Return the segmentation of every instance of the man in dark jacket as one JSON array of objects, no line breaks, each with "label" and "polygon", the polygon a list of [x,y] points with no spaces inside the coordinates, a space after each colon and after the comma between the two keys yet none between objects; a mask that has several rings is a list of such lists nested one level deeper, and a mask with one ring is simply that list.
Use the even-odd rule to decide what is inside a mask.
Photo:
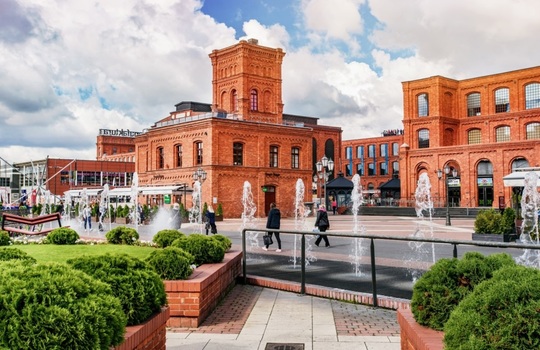
[{"label": "man in dark jacket", "polygon": [[325,206],[321,205],[317,213],[317,218],[315,224],[318,228],[321,233],[315,241],[315,245],[319,246],[321,239],[324,239],[326,247],[329,248],[330,246],[329,241],[327,235],[323,234],[322,233],[326,232],[326,230],[330,228],[330,225],[327,212]]},{"label": "man in dark jacket", "polygon": [[[280,222],[281,216],[280,212],[275,203],[271,203],[270,208],[270,212],[269,210],[267,221],[266,228],[271,229],[280,229]],[[279,232],[275,232],[275,236],[276,240],[278,243],[278,248],[275,252],[281,252],[281,241]],[[269,245],[265,245],[265,247],[263,247],[263,250],[268,250]],[[271,238],[273,232],[268,232],[268,234]]]}]

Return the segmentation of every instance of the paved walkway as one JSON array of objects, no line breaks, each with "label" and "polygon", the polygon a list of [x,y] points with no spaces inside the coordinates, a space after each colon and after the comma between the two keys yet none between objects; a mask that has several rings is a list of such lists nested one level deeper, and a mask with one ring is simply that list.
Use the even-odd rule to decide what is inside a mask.
[{"label": "paved walkway", "polygon": [[201,326],[195,329],[179,328],[167,329],[167,349],[206,350],[248,349],[253,350],[278,349],[297,350],[332,350],[351,349],[374,350],[400,350],[399,328],[396,318],[396,311],[365,306],[248,285],[237,285]]}]

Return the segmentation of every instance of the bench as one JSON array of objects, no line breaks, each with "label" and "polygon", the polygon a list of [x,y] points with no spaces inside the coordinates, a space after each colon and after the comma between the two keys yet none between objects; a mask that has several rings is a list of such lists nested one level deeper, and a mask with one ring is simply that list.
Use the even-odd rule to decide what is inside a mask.
[{"label": "bench", "polygon": [[58,227],[49,228],[36,231],[31,230],[27,229],[23,229],[18,227],[8,226],[9,223],[20,225],[25,225],[34,227],[45,223],[57,221],[59,226],[62,227],[61,218],[61,214],[59,213],[48,214],[36,217],[35,218],[25,217],[13,214],[6,213],[2,213],[2,224],[1,229],[8,232],[14,233],[18,233],[26,235],[40,235],[47,234]]}]

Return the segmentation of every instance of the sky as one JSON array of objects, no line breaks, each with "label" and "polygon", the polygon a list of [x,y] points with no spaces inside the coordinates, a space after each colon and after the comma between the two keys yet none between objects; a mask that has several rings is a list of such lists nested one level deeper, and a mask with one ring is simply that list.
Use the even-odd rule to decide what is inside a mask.
[{"label": "sky", "polygon": [[540,65],[539,22],[540,1],[533,0],[178,0],[0,0],[0,157],[12,163],[51,158],[96,159],[96,138],[100,129],[119,129],[141,131],[169,114],[180,101],[212,102],[210,52],[250,38],[258,39],[259,45],[282,48],[286,53],[282,68],[284,113],[318,117],[320,124],[342,127],[344,140],[380,136],[383,130],[402,128],[403,109],[402,82],[440,75],[455,79],[465,79]]}]

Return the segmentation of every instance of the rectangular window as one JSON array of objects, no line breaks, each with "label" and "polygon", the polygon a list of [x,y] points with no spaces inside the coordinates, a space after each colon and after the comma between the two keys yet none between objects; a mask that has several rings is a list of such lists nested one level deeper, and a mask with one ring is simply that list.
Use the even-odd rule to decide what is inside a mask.
[{"label": "rectangular window", "polygon": [[388,167],[386,162],[382,162],[378,165],[380,165],[379,170],[380,170],[379,175],[385,176],[383,175],[388,175]]},{"label": "rectangular window", "polygon": [[467,96],[467,115],[470,116],[474,116],[481,115],[480,94],[481,93],[472,93]]},{"label": "rectangular window", "polygon": [[425,117],[429,115],[429,110],[428,95],[425,93],[418,95],[418,101],[417,99],[418,107],[418,116],[421,117]]},{"label": "rectangular window", "polygon": [[351,164],[349,163],[348,162],[345,166],[345,176],[352,176]]},{"label": "rectangular window", "polygon": [[233,143],[233,165],[243,165],[243,144],[241,143]]},{"label": "rectangular window", "polygon": [[393,170],[392,174],[397,176],[398,174],[399,176],[399,162],[396,161],[392,163]]},{"label": "rectangular window", "polygon": [[364,146],[357,146],[357,153],[356,157],[359,159],[363,159],[364,155]]},{"label": "rectangular window", "polygon": [[392,144],[392,155],[394,156],[398,156],[399,154],[399,145],[397,142]]},{"label": "rectangular window", "polygon": [[540,106],[540,84],[538,83],[530,83],[532,84],[528,84],[525,88],[525,109],[539,108]]},{"label": "rectangular window", "polygon": [[176,162],[175,162],[176,167],[182,167],[182,154],[183,150],[182,149],[182,145],[177,145],[175,146],[176,150]]},{"label": "rectangular window", "polygon": [[278,167],[278,147],[276,146],[270,146],[270,158],[269,167]]},{"label": "rectangular window", "polygon": [[196,165],[202,165],[203,161],[203,142],[200,141],[195,143],[195,148],[196,154],[195,158],[196,162]]},{"label": "rectangular window", "polygon": [[294,169],[298,169],[300,168],[299,163],[299,155],[300,151],[298,147],[293,147],[291,150],[291,168]]},{"label": "rectangular window", "polygon": [[376,174],[375,164],[373,163],[369,163],[368,166],[368,176],[375,176]]},{"label": "rectangular window", "polygon": [[368,148],[368,157],[371,158],[375,157],[375,145],[369,145]]},{"label": "rectangular window", "polygon": [[510,127],[508,126],[503,126],[496,129],[496,142],[501,142],[510,141]]},{"label": "rectangular window", "polygon": [[364,168],[362,163],[358,163],[357,166],[357,171],[356,173],[361,176],[364,176]]},{"label": "rectangular window", "polygon": [[510,111],[509,98],[509,89],[507,88],[500,88],[495,91],[495,113],[499,113],[508,112]]},{"label": "rectangular window", "polygon": [[480,144],[481,142],[481,131],[478,129],[473,129],[475,130],[470,130],[468,133],[468,144]]},{"label": "rectangular window", "polygon": [[429,148],[429,130],[427,129],[423,129],[418,131],[418,148]]},{"label": "rectangular window", "polygon": [[387,156],[387,152],[388,146],[387,144],[380,144],[380,155],[381,157],[385,157]]},{"label": "rectangular window", "polygon": [[164,167],[164,151],[163,147],[159,147],[157,150],[157,168],[159,169],[163,169]]}]

